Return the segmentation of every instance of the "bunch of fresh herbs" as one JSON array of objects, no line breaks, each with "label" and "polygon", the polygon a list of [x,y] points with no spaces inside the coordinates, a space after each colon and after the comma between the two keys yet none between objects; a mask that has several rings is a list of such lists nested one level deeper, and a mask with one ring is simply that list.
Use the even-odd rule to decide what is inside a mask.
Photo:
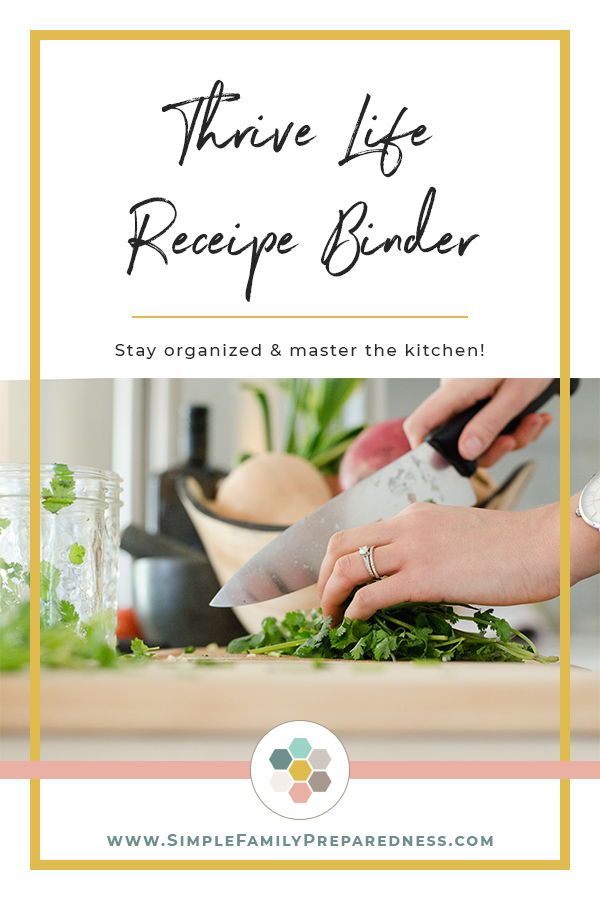
[{"label": "bunch of fresh herbs", "polygon": [[[529,638],[512,627],[505,619],[495,616],[492,609],[482,610],[468,606],[469,614],[456,612],[456,608],[442,604],[404,603],[381,611],[367,621],[344,619],[340,625],[332,627],[330,617],[323,617],[320,610],[288,612],[280,622],[273,617],[264,618],[260,632],[235,639],[227,646],[230,653],[272,654],[322,659],[383,660],[492,661],[518,661],[555,662],[557,657],[543,657]],[[472,631],[457,627],[463,621],[475,626]]]}]

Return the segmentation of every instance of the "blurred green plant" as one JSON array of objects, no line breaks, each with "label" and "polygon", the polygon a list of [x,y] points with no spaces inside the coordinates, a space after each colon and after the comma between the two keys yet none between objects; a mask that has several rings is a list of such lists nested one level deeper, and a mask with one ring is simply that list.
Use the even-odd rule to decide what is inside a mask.
[{"label": "blurred green plant", "polygon": [[[74,606],[66,600],[58,601],[56,620],[50,625],[41,618],[39,633],[41,666],[53,668],[103,668],[128,665],[132,663],[151,659],[158,647],[149,647],[138,637],[131,642],[131,652],[127,655],[119,655],[106,639],[106,617],[101,615],[86,623],[82,623]],[[28,666],[30,658],[30,602],[26,601],[0,611],[0,671],[17,671]]]},{"label": "blurred green plant", "polygon": [[[117,653],[106,641],[104,623],[100,618],[84,625],[79,622],[79,618],[72,604],[66,601],[59,601],[56,620],[53,624],[48,624],[42,619],[40,623],[40,661],[43,666],[73,668],[91,666],[109,667],[117,663]],[[30,602],[24,602],[0,612],[0,671],[17,670],[27,666],[29,662],[30,620]]]},{"label": "blurred green plant", "polygon": [[[363,379],[331,379],[286,379],[277,384],[287,394],[286,423],[281,447],[282,451],[305,458],[325,474],[337,474],[342,455],[364,428],[365,424],[345,428],[339,427],[345,405],[362,383]],[[270,397],[262,387],[252,384],[244,384],[243,388],[253,394],[260,408],[263,423],[265,450],[270,451],[278,449],[274,442]],[[247,458],[248,454],[244,454],[241,458]]]}]

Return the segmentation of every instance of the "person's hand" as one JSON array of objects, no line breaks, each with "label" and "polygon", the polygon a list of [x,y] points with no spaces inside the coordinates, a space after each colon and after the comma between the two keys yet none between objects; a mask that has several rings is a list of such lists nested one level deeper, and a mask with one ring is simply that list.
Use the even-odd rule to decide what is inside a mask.
[{"label": "person's hand", "polygon": [[[415,503],[391,519],[334,534],[321,567],[318,584],[323,612],[337,624],[344,615],[344,606],[353,590],[359,587],[345,613],[349,618],[366,619],[379,609],[406,601],[460,603],[495,606],[530,603],[549,599],[559,594],[559,504],[523,511],[511,512]],[[372,582],[357,548],[362,546],[373,546],[375,567],[383,579]]]},{"label": "person's hand", "polygon": [[430,431],[480,400],[489,397],[490,401],[465,427],[460,438],[458,448],[462,458],[469,460],[477,460],[483,467],[492,465],[508,452],[521,448],[536,439],[553,419],[549,413],[534,413],[526,416],[511,435],[500,435],[502,429],[550,384],[551,379],[446,379],[441,381],[440,387],[425,400],[404,422],[404,430],[412,448],[421,443]]}]

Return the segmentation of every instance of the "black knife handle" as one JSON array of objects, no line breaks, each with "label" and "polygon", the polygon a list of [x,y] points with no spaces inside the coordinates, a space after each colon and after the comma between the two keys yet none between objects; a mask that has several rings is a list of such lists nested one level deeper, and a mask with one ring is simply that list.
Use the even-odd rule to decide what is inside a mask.
[{"label": "black knife handle", "polygon": [[[469,421],[488,403],[491,397],[478,402],[429,434],[425,440],[449,462],[450,462],[461,475],[469,477],[476,471],[477,462],[463,459],[458,450],[458,444],[461,433]],[[506,434],[512,433],[524,417],[538,410],[550,399],[560,391],[560,379],[554,379],[551,383],[538,397],[533,400],[516,416],[508,423],[501,433]],[[570,379],[570,393],[573,394],[579,385],[579,379]]]}]

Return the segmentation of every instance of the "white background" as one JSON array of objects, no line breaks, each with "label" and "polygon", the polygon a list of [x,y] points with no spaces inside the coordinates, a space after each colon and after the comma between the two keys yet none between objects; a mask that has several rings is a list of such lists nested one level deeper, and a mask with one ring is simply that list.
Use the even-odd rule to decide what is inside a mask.
[{"label": "white background", "polygon": [[[120,896],[140,892],[149,898],[190,894],[207,896],[216,891],[220,895],[277,896],[282,892],[291,899],[305,897],[307,890],[318,890],[320,897],[342,892],[348,898],[365,896],[365,892],[409,896],[415,892],[424,897],[441,895],[445,897],[484,896],[490,900],[503,900],[508,896],[523,897],[534,893],[549,899],[569,896],[588,896],[597,879],[597,810],[600,803],[600,785],[596,782],[572,782],[572,871],[424,872],[238,872],[93,872],[28,872],[28,786],[25,781],[0,782],[0,832],[3,862],[3,888],[9,896],[30,896],[50,891],[69,900],[84,895],[92,900],[118,892]],[[119,809],[130,807],[140,796],[140,782],[121,787]],[[75,813],[78,820],[90,819],[93,814],[82,802]],[[509,827],[518,826],[520,817],[511,812],[507,823]],[[482,783],[472,781],[473,791]]]},{"label": "white background", "polygon": [[[318,818],[300,822],[278,816],[266,808],[256,795],[249,780],[140,781],[129,787],[131,802],[123,803],[123,781],[47,781],[42,784],[42,858],[137,858],[226,859],[245,858],[445,859],[550,859],[559,857],[559,787],[557,781],[423,781],[351,779],[345,794],[334,808]],[[167,848],[111,849],[106,847],[106,834],[134,833],[229,834],[239,832],[265,834],[398,834],[464,836],[494,834],[494,847],[358,848],[323,849],[312,846],[305,848]],[[82,817],[81,809],[93,810],[93,815]]]},{"label": "white background", "polygon": [[[323,4],[309,0],[300,9],[265,1],[251,6],[234,0],[223,9],[201,9],[191,0],[170,3],[168,9],[135,0],[126,4],[107,1],[101,9],[86,10],[72,0],[58,0],[51,5],[37,1],[8,6],[3,14],[6,25],[1,32],[2,52],[0,62],[4,83],[10,86],[3,98],[3,132],[11,137],[0,146],[5,177],[0,235],[3,250],[2,327],[0,331],[0,378],[26,378],[28,370],[27,328],[28,269],[27,254],[28,232],[28,27],[228,28],[256,27],[439,28],[572,28],[572,321],[572,372],[579,377],[593,377],[598,375],[597,333],[600,326],[600,305],[596,297],[598,180],[596,158],[599,124],[594,112],[600,64],[597,48],[596,5],[585,0],[510,0],[500,6],[464,0],[452,6],[433,0],[425,8],[394,2],[352,2]],[[518,360],[515,375],[527,375],[527,361],[546,340],[548,319],[545,315],[528,333],[529,354],[520,360],[506,347],[505,360]],[[100,310],[86,310],[82,320],[96,327]],[[469,374],[477,375],[481,370],[478,362],[469,364]],[[62,339],[56,353],[62,355],[70,348]],[[438,366],[425,374],[439,375]],[[447,86],[450,101],[454,91]]]},{"label": "white background", "polygon": [[[558,372],[559,270],[558,214],[559,42],[350,41],[286,42],[67,42],[42,43],[42,378],[190,375],[190,364],[184,360],[116,361],[111,350],[117,342],[136,344],[304,343],[436,343],[487,344],[477,369],[483,374],[533,374]],[[339,211],[363,199],[370,209],[360,233],[374,242],[413,232],[428,187],[438,190],[425,241],[431,243],[448,230],[457,237],[479,233],[462,258],[455,253],[389,253],[361,259],[350,273],[334,279],[318,261]],[[264,116],[264,127],[309,122],[317,138],[305,148],[288,146],[278,154],[242,145],[240,151],[190,148],[182,168],[178,164],[183,127],[179,112],[160,112],[163,105],[207,93],[218,77],[242,99],[220,105],[212,126],[221,139]],[[403,129],[426,123],[431,139],[421,147],[404,146],[404,160],[394,176],[383,178],[375,154],[338,167],[367,91],[372,96],[367,123],[387,131],[404,105]],[[250,257],[173,255],[168,246],[178,232],[232,235],[237,221],[241,237],[290,231],[300,246],[285,256],[263,254],[258,264],[250,303],[243,298]],[[140,248],[132,275],[127,277],[133,221],[128,209],[135,203],[156,196],[170,199],[178,209],[177,223],[156,242],[168,253],[167,267],[152,249]],[[468,321],[277,320],[237,321],[138,321],[131,314],[217,315],[469,315]],[[439,361],[367,360],[346,359],[317,367],[322,374],[377,375],[438,373]],[[279,374],[307,366],[268,357],[203,366],[201,374]],[[148,238],[170,221],[171,210],[152,210]],[[472,359],[444,360],[445,372],[472,373]],[[544,341],[532,346],[531,336],[539,321],[544,321]],[[75,337],[64,354],[55,352],[66,331]]]},{"label": "white background", "polygon": [[[107,0],[103,5],[84,8],[73,0],[56,0],[51,4],[38,1],[9,6],[3,13],[0,62],[4,85],[2,158],[4,178],[3,214],[0,220],[0,239],[3,250],[2,325],[0,332],[0,378],[27,378],[27,239],[28,160],[27,155],[28,27],[101,27],[231,27],[510,28],[527,27],[572,28],[573,76],[573,221],[572,372],[579,377],[597,377],[600,310],[597,295],[598,118],[595,113],[600,63],[595,5],[584,0],[511,0],[499,5],[465,0],[451,4],[433,0],[425,6],[390,2],[327,4],[306,0],[301,8],[268,2],[252,5],[231,0],[226,7],[202,8],[193,0],[165,5]],[[555,898],[579,890],[584,897],[597,879],[597,810],[600,804],[599,782],[573,782],[573,868],[571,872],[363,872],[276,873],[245,872],[227,873],[227,888],[247,894],[284,891],[287,897],[306,896],[307,887],[325,893],[342,889],[347,896],[362,896],[366,890],[396,891],[465,896],[465,885],[472,895],[482,894],[491,899],[534,892]],[[223,872],[100,872],[32,873],[28,871],[27,786],[24,782],[3,782],[0,786],[0,828],[2,832],[3,886],[9,894],[25,895],[53,890],[65,897],[106,897],[108,891],[141,892],[155,898],[172,892],[223,891]],[[531,353],[546,341],[548,319],[544,316],[528,333]],[[84,323],[95,328],[101,310],[84,308]],[[120,798],[123,805],[135,801],[136,785],[126,785]],[[522,357],[514,374],[527,375],[527,359]],[[94,813],[82,805],[76,813],[81,821]],[[56,353],[65,353],[69,345],[61,341]],[[472,364],[468,372],[476,376],[483,370]]]}]

